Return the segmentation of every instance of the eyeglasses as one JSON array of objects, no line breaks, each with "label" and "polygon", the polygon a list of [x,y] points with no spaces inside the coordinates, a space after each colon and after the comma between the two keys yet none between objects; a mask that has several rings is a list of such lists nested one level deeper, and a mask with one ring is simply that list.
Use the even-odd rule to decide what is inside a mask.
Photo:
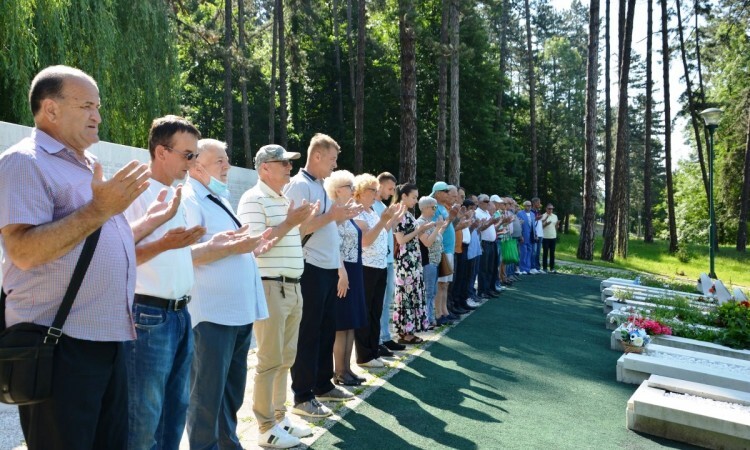
[{"label": "eyeglasses", "polygon": [[292,160],[272,160],[270,161],[264,161],[267,163],[280,163],[282,166],[287,167],[292,167],[293,165],[294,164],[290,161]]},{"label": "eyeglasses", "polygon": [[550,208],[552,207],[548,208],[545,209],[549,210],[553,210],[555,208]]},{"label": "eyeglasses", "polygon": [[197,157],[199,153],[191,152],[185,152],[177,151],[169,146],[165,145],[161,145],[166,148],[169,152],[175,151],[181,155],[187,160],[190,161]]},{"label": "eyeglasses", "polygon": [[373,192],[377,192],[377,189],[376,188],[368,187],[369,188],[365,188],[365,190]]},{"label": "eyeglasses", "polygon": [[480,202],[484,203],[488,203],[491,201],[487,200],[483,200]]},{"label": "eyeglasses", "polygon": [[345,184],[347,185],[342,185],[338,187],[341,188],[347,188],[351,190],[353,190],[353,188],[352,184]]}]

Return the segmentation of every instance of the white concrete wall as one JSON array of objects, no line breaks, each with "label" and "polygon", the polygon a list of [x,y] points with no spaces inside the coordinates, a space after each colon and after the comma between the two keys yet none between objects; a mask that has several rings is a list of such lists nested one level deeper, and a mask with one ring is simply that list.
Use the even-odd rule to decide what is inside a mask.
[{"label": "white concrete wall", "polygon": [[[147,163],[150,159],[148,150],[102,141],[91,147],[90,151],[98,157],[104,169],[105,176],[109,177],[120,168],[135,159]],[[229,173],[229,188],[232,195],[231,201],[235,209],[241,196],[245,191],[257,182],[257,171],[233,166]],[[30,136],[32,128],[0,121],[0,154],[23,138]],[[3,252],[0,248],[0,259]],[[0,283],[2,277],[0,273]]]}]

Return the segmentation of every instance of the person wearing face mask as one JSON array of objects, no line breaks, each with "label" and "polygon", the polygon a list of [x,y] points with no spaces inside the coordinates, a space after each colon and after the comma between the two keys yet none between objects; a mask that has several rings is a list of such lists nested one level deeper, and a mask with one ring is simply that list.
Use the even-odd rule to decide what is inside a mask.
[{"label": "person wearing face mask", "polygon": [[246,361],[254,322],[267,318],[269,314],[258,267],[253,252],[259,253],[268,249],[276,240],[269,237],[271,229],[249,231],[247,226],[242,226],[228,201],[229,194],[227,183],[230,166],[225,143],[212,139],[200,139],[197,144],[198,155],[189,170],[189,177],[183,189],[183,198],[188,224],[205,227],[206,233],[191,249],[195,281],[191,292],[192,300],[188,306],[192,321],[194,350],[190,376],[187,430],[191,448],[213,448],[222,443],[222,448],[233,446],[239,448],[236,415],[243,402],[247,373]]}]

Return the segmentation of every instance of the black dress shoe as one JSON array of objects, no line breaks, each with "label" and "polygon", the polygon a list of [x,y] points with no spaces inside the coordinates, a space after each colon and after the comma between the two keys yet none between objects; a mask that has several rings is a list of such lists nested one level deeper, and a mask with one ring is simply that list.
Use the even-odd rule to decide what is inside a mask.
[{"label": "black dress shoe", "polygon": [[380,345],[379,347],[379,351],[378,356],[381,357],[393,357],[394,353],[388,349],[385,345]]},{"label": "black dress shoe", "polygon": [[333,378],[334,383],[338,385],[351,386],[357,386],[361,385],[361,381],[357,378],[354,377],[347,373],[341,375],[335,374]]},{"label": "black dress shoe", "polygon": [[350,371],[349,373],[348,371],[348,375],[352,378],[359,381],[361,383],[365,382],[366,380],[366,378],[359,376],[354,373]]},{"label": "black dress shoe", "polygon": [[388,349],[392,351],[398,351],[405,350],[406,346],[395,342],[392,340],[387,340],[389,341],[385,341],[382,345],[386,347]]}]

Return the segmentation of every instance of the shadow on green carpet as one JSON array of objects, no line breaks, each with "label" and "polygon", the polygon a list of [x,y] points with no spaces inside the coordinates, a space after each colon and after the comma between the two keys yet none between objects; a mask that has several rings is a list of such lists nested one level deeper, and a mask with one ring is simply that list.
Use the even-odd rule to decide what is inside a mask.
[{"label": "shadow on green carpet", "polygon": [[609,349],[609,332],[605,329],[599,293],[599,280],[581,276],[546,275],[525,278],[497,299],[489,301],[415,359],[313,444],[314,449],[338,448],[365,449],[445,448],[466,449],[625,449],[693,448],[682,444],[632,432],[625,428],[625,406],[637,386],[616,383],[615,366],[620,354]]}]

